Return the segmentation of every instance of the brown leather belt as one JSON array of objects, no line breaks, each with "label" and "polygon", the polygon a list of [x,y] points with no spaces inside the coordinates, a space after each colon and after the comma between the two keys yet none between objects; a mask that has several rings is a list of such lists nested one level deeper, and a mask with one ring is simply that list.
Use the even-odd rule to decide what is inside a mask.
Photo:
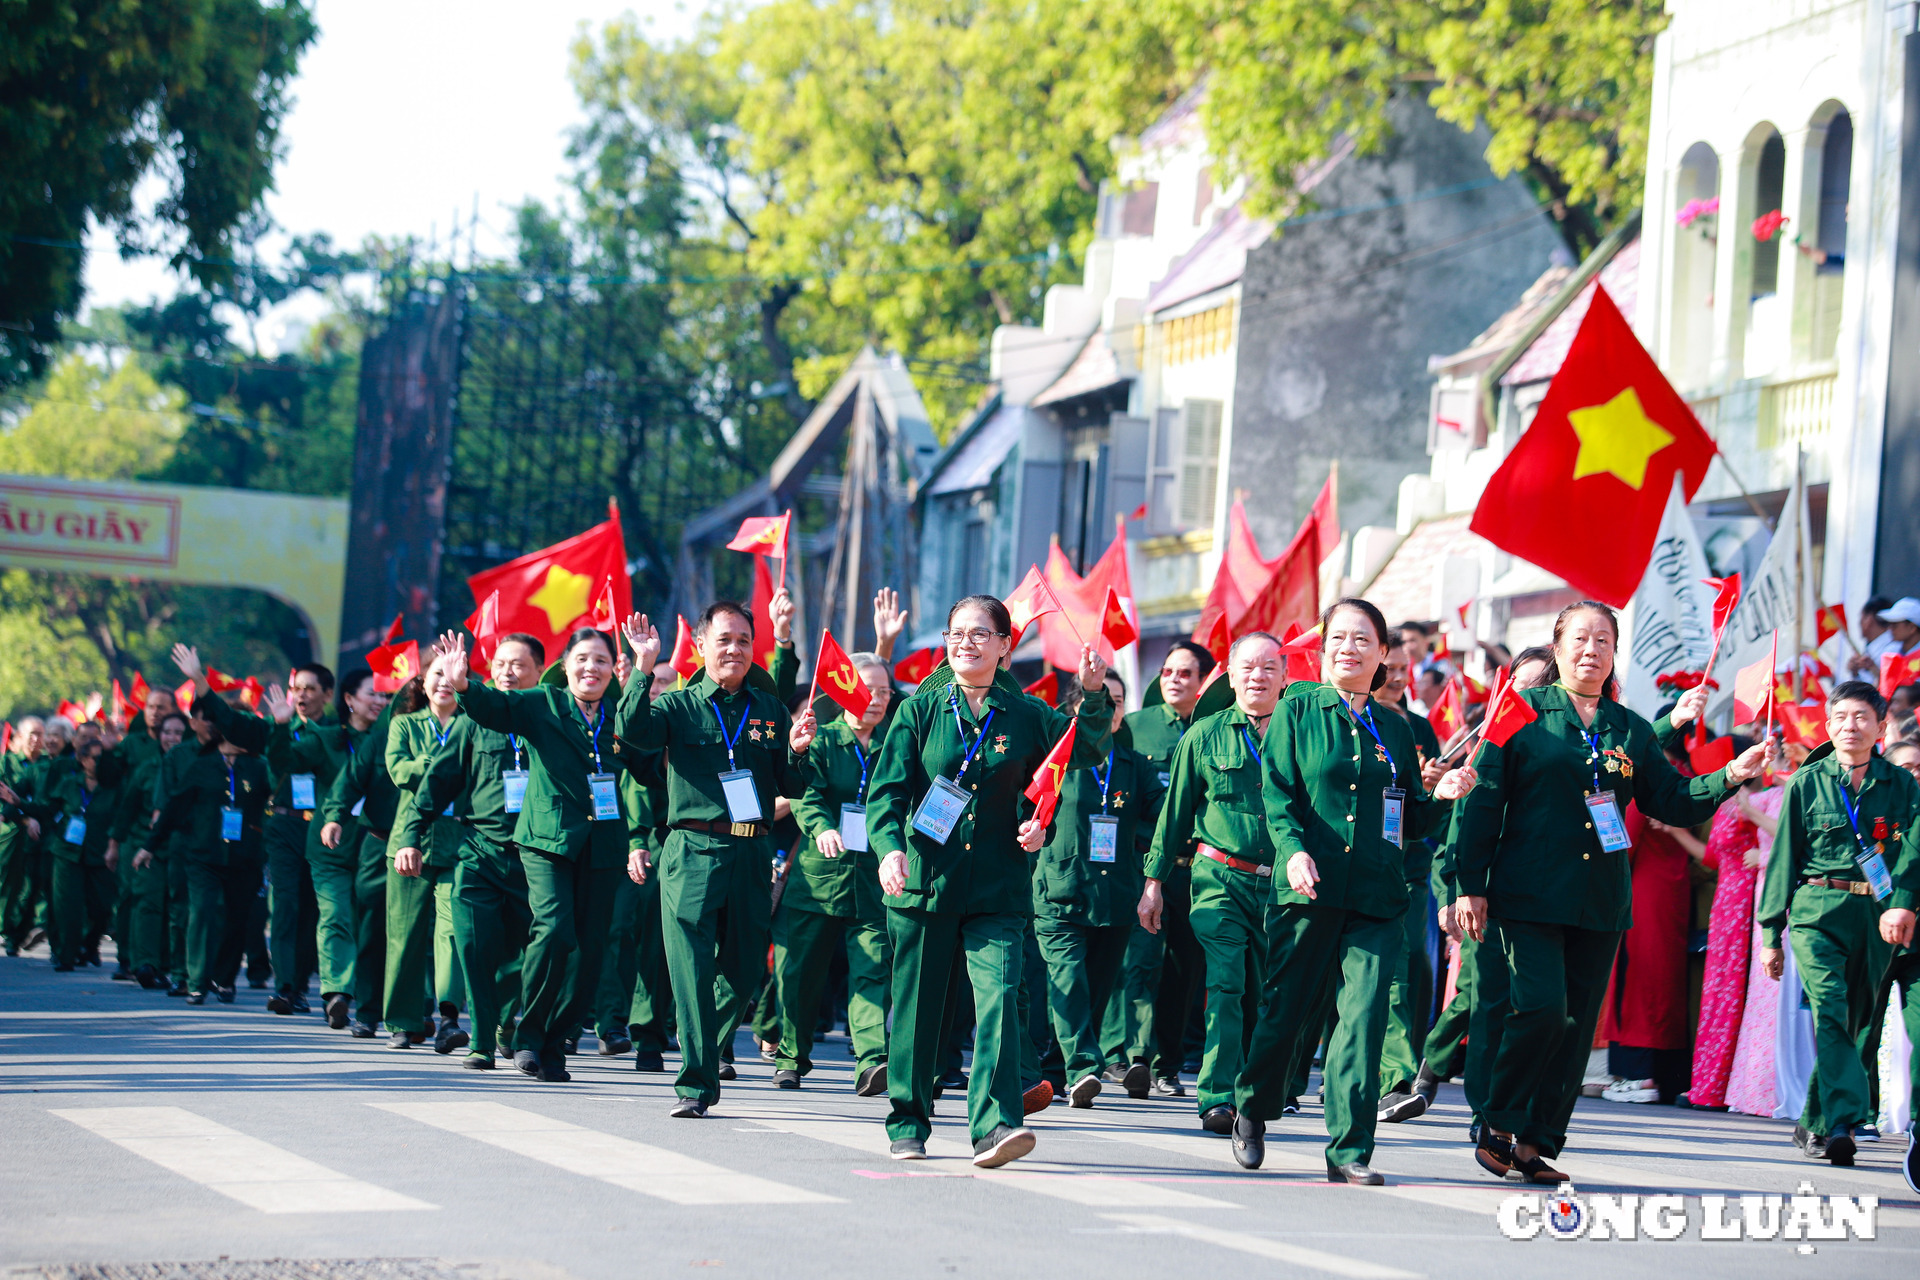
[{"label": "brown leather belt", "polygon": [[1806,878],[1802,883],[1809,887],[1825,887],[1861,896],[1874,896],[1870,883],[1829,878]]},{"label": "brown leather belt", "polygon": [[1200,856],[1224,865],[1231,869],[1263,877],[1272,877],[1272,865],[1258,863],[1242,859],[1225,853],[1204,843],[1198,843],[1195,851]]},{"label": "brown leather belt", "polygon": [[766,822],[736,823],[721,821],[682,820],[670,824],[674,828],[712,834],[748,838],[767,835],[771,829]]}]

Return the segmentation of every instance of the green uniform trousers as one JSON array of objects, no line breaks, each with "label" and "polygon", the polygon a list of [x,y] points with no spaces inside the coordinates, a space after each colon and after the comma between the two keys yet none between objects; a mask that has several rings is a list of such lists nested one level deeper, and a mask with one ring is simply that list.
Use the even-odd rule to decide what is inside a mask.
[{"label": "green uniform trousers", "polygon": [[1468,960],[1465,949],[1467,945],[1474,945],[1469,938],[1462,945],[1462,958],[1455,995],[1442,1010],[1428,1034],[1423,1060],[1436,1077],[1443,1080],[1459,1075],[1464,1065],[1472,1004],[1469,989]]},{"label": "green uniform trousers", "polygon": [[400,876],[389,864],[386,892],[386,946],[383,999],[388,1029],[416,1033],[428,1031],[427,1004],[458,1009],[466,1001],[466,990],[456,952],[451,915],[455,873],[454,867],[423,867],[417,876]]},{"label": "green uniform trousers", "polygon": [[188,858],[184,851],[174,850],[169,853],[164,863],[167,885],[166,899],[167,971],[169,978],[176,984],[186,984],[188,976],[189,931],[191,896],[187,867]]},{"label": "green uniform trousers", "polygon": [[350,818],[344,822],[339,846],[327,850],[315,832],[306,847],[310,876],[317,899],[317,950],[319,989],[323,997],[339,994],[352,995],[355,989],[356,919],[355,895],[360,837],[358,822]]},{"label": "green uniform trousers", "polygon": [[1109,926],[1092,926],[1039,916],[1034,925],[1041,957],[1053,1038],[1057,1040],[1068,1086],[1088,1075],[1099,1075],[1107,1059],[1101,1043],[1104,1020],[1101,1014],[1108,1009],[1123,971],[1136,923],[1130,922]]},{"label": "green uniform trousers", "polygon": [[942,1068],[949,991],[964,982],[973,995],[975,1030],[972,1069],[967,1092],[971,1138],[977,1143],[1001,1126],[1022,1127],[1021,1030],[1018,1005],[1027,918],[1007,913],[967,915],[888,907],[888,931],[893,953],[893,1020],[889,1051],[889,1137],[926,1139],[931,1133],[932,1091]]},{"label": "green uniform trousers", "polygon": [[1816,1056],[1799,1123],[1818,1136],[1875,1121],[1874,1084],[1867,1061],[1866,1046],[1878,1036],[1875,1015],[1894,949],[1879,938],[1878,921],[1884,907],[1869,896],[1804,885],[1794,891],[1788,937],[1812,1015]]},{"label": "green uniform trousers", "polygon": [[168,862],[156,856],[145,868],[132,868],[135,849],[126,847],[121,850],[122,865],[129,869],[129,886],[132,899],[129,952],[130,963],[137,970],[150,968],[156,976],[168,973]]},{"label": "green uniform trousers", "polygon": [[514,1032],[514,1049],[538,1054],[543,1068],[565,1065],[565,1043],[574,1027],[589,1017],[605,955],[617,881],[626,872],[619,866],[594,867],[591,842],[586,842],[574,860],[532,848],[521,850],[531,923],[521,969],[523,1012]]},{"label": "green uniform trousers", "polygon": [[0,932],[10,944],[16,947],[24,943],[31,929],[30,905],[31,871],[34,843],[23,823],[0,825]]},{"label": "green uniform trousers", "polygon": [[1488,1081],[1485,1120],[1495,1131],[1513,1135],[1516,1142],[1535,1144],[1549,1159],[1564,1150],[1569,1121],[1577,1098],[1621,934],[1548,923],[1499,919],[1498,945],[1506,960],[1510,1006]]},{"label": "green uniform trousers", "polygon": [[303,993],[315,968],[314,950],[319,916],[314,884],[306,854],[308,822],[299,815],[275,814],[267,818],[264,834],[269,890],[268,940],[274,987],[282,994]]},{"label": "green uniform trousers", "polygon": [[243,956],[249,908],[261,885],[262,866],[256,859],[237,856],[225,865],[182,854],[188,891],[187,932],[187,984],[190,990],[205,992],[234,985]]},{"label": "green uniform trousers", "polygon": [[888,1061],[887,1018],[891,1003],[892,950],[885,926],[853,918],[782,905],[776,924],[776,966],[781,1023],[776,1067],[808,1074],[812,1067],[810,1055],[816,1023],[836,950],[844,944],[848,965],[848,1027],[858,1071]]},{"label": "green uniform trousers", "polygon": [[[603,1043],[616,1036],[626,1037],[638,959],[639,901],[644,888],[623,874],[616,883],[610,919],[606,952],[592,1005],[592,1028]],[[657,909],[657,887],[654,894]]]},{"label": "green uniform trousers", "polygon": [[671,832],[657,861],[665,955],[673,991],[682,1058],[675,1084],[676,1095],[712,1104],[718,1100],[720,1052],[742,1017],[745,1003],[764,983],[771,921],[770,838],[707,836],[696,842],[684,830]]},{"label": "green uniform trousers", "polygon": [[387,855],[388,834],[359,826],[354,869],[354,954],[352,992],[355,1018],[375,1027],[383,1020],[382,998],[385,984]]},{"label": "green uniform trousers", "polygon": [[624,984],[627,995],[626,1028],[638,1051],[666,1052],[674,1023],[673,993],[668,970],[662,922],[660,883],[657,874],[650,874],[645,885],[632,886],[637,890],[632,933],[633,960],[629,980]]},{"label": "green uniform trousers", "polygon": [[1424,1053],[1428,1032],[1427,1014],[1433,982],[1427,947],[1430,894],[1424,882],[1409,885],[1409,907],[1401,918],[1404,931],[1399,960],[1392,973],[1387,1026],[1379,1064],[1381,1094],[1410,1090]]},{"label": "green uniform trousers", "polygon": [[1391,987],[1403,943],[1404,925],[1401,917],[1381,918],[1319,905],[1287,904],[1274,907],[1268,918],[1269,956],[1264,1003],[1234,1095],[1239,1111],[1251,1118],[1269,1122],[1282,1116],[1299,1053],[1310,1053],[1325,1024],[1324,995],[1331,984],[1336,1023],[1329,1037],[1323,1067],[1325,1124],[1330,1138],[1324,1155],[1329,1169],[1373,1158],[1379,1093],[1378,1065],[1386,1030]]},{"label": "green uniform trousers", "polygon": [[115,868],[112,873],[114,880],[114,896],[110,932],[115,941],[117,956],[117,967],[122,971],[130,971],[134,968],[133,921],[135,895],[132,862],[136,849],[124,846],[118,851]]},{"label": "green uniform trousers", "polygon": [[1165,948],[1164,933],[1149,933],[1135,920],[1129,924],[1130,934],[1120,976],[1101,1012],[1100,1039],[1104,1065],[1123,1065],[1150,1061],[1152,1055],[1154,1002],[1158,991]]},{"label": "green uniform trousers", "polygon": [[1467,1037],[1461,1081],[1465,1098],[1476,1120],[1485,1120],[1490,1083],[1511,1008],[1510,976],[1496,926],[1490,925],[1482,942],[1465,941],[1460,983],[1469,993],[1470,1010],[1467,1026]]},{"label": "green uniform trousers", "polygon": [[74,965],[112,929],[117,883],[116,873],[103,865],[87,865],[81,859],[56,856],[52,868],[51,919],[59,925],[49,933],[60,940],[54,955],[56,963]]},{"label": "green uniform trousers", "polygon": [[455,949],[470,997],[470,1054],[492,1058],[498,1045],[498,1028],[519,994],[521,958],[532,926],[526,878],[519,850],[510,844],[503,849],[487,839],[469,833],[453,876],[453,893],[449,909]]},{"label": "green uniform trousers", "polygon": [[1177,866],[1162,883],[1163,911],[1160,936],[1164,943],[1151,1022],[1153,1076],[1178,1081],[1184,1064],[1187,1033],[1192,1011],[1203,995],[1206,972],[1206,953],[1194,931],[1191,918],[1192,876],[1189,868]]},{"label": "green uniform trousers", "polygon": [[1231,1106],[1256,1023],[1268,966],[1268,935],[1265,918],[1272,889],[1270,878],[1235,870],[1206,858],[1194,861],[1190,923],[1205,957],[1206,1039],[1197,1088],[1197,1109],[1203,1115],[1214,1106]]}]

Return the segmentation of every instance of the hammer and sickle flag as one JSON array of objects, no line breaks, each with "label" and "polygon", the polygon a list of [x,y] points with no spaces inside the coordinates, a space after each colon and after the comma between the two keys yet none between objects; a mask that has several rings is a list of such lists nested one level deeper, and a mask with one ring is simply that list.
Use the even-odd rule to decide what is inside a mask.
[{"label": "hammer and sickle flag", "polygon": [[1043,827],[1050,824],[1057,806],[1077,736],[1077,721],[1070,723],[1066,731],[1050,751],[1033,776],[1023,795],[1036,805],[1034,817]]},{"label": "hammer and sickle flag", "polygon": [[872,695],[857,669],[829,631],[823,631],[822,643],[815,669],[815,687],[824,690],[833,701],[855,717],[862,715],[871,703]]},{"label": "hammer and sickle flag", "polygon": [[374,676],[374,684],[377,691],[390,693],[395,692],[407,681],[421,672],[418,641],[408,641],[405,645],[389,644],[380,646],[366,654],[367,663]]},{"label": "hammer and sickle flag", "polygon": [[734,539],[727,544],[728,549],[777,558],[785,561],[788,554],[788,539],[791,514],[790,510],[778,516],[752,516],[744,520]]}]

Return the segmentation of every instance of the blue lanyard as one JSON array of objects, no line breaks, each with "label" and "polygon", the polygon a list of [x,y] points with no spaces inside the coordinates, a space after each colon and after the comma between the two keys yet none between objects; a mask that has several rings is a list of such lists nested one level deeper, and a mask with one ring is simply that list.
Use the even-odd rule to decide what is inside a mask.
[{"label": "blue lanyard", "polygon": [[861,779],[857,796],[857,801],[863,805],[868,778],[868,758],[856,738],[852,744],[861,767]]},{"label": "blue lanyard", "polygon": [[1387,758],[1392,776],[1392,784],[1398,787],[1397,766],[1378,729],[1369,704],[1360,712],[1352,713],[1356,723],[1365,727]]},{"label": "blue lanyard", "polygon": [[438,746],[444,747],[450,736],[450,729],[441,729],[436,725],[434,729],[438,740]]},{"label": "blue lanyard", "polygon": [[226,766],[228,777],[228,791],[229,807],[236,806],[235,781],[235,773],[232,765],[229,761]]},{"label": "blue lanyard", "polygon": [[596,704],[596,717],[590,724],[587,720],[585,712],[580,710],[577,701],[574,708],[582,721],[584,727],[589,729],[592,735],[591,748],[596,774],[601,772],[601,760],[598,744],[598,739],[604,720],[604,703]]},{"label": "blue lanyard", "polygon": [[1107,812],[1109,785],[1113,768],[1114,752],[1110,749],[1104,772],[1096,768],[1093,772],[1100,785],[1102,798],[1101,809],[1102,813]]},{"label": "blue lanyard", "polygon": [[1253,737],[1244,724],[1239,729],[1254,759],[1258,764],[1262,759],[1261,753]]},{"label": "blue lanyard", "polygon": [[80,809],[82,818],[87,811],[92,799],[96,792],[87,790],[83,785],[81,792]]},{"label": "blue lanyard", "polygon": [[750,700],[743,708],[742,715],[739,723],[729,736],[717,699],[710,698],[710,705],[715,713],[728,754],[730,771],[735,769],[735,745],[746,726],[751,708]]},{"label": "blue lanyard", "polygon": [[1871,851],[1860,829],[1858,809],[1852,797],[1846,781],[1846,774],[1851,770],[1842,764],[1843,772],[1840,784],[1844,806],[1857,843],[1863,855],[1871,855]]},{"label": "blue lanyard", "polygon": [[1598,793],[1603,789],[1600,774],[1601,740],[1598,731],[1590,732],[1583,728],[1579,731],[1590,750],[1589,762],[1592,767],[1594,792]]},{"label": "blue lanyard", "polygon": [[508,737],[514,754],[514,766],[516,771],[520,771],[523,767],[522,763],[521,750],[517,735],[509,733]]},{"label": "blue lanyard", "polygon": [[[960,768],[956,773],[955,778],[956,783],[965,773],[986,739],[987,731],[995,713],[993,708],[989,708],[985,717],[981,723],[976,737],[971,747],[967,750]],[[957,690],[951,690],[950,695],[950,703],[955,719],[958,736],[963,748],[968,743],[959,707],[959,696]]]}]

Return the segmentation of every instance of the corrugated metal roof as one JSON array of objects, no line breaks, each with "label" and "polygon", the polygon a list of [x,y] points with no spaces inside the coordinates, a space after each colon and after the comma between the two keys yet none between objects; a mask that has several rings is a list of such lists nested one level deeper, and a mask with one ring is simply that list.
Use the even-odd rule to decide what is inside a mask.
[{"label": "corrugated metal roof", "polygon": [[935,496],[971,490],[987,485],[1018,440],[1023,420],[1024,406],[1002,405],[963,442],[951,458],[941,465],[927,492]]},{"label": "corrugated metal roof", "polygon": [[1039,406],[1102,390],[1127,381],[1132,373],[1122,370],[1120,361],[1106,330],[1096,330],[1057,379],[1033,399],[1032,405]]},{"label": "corrugated metal roof", "polygon": [[[1551,379],[1561,366],[1592,299],[1594,284],[1591,280],[1500,378],[1501,385],[1519,385]],[[1623,314],[1630,317],[1634,314],[1637,296],[1637,278],[1641,241],[1637,236],[1622,247],[1595,277],[1607,290]]]}]

